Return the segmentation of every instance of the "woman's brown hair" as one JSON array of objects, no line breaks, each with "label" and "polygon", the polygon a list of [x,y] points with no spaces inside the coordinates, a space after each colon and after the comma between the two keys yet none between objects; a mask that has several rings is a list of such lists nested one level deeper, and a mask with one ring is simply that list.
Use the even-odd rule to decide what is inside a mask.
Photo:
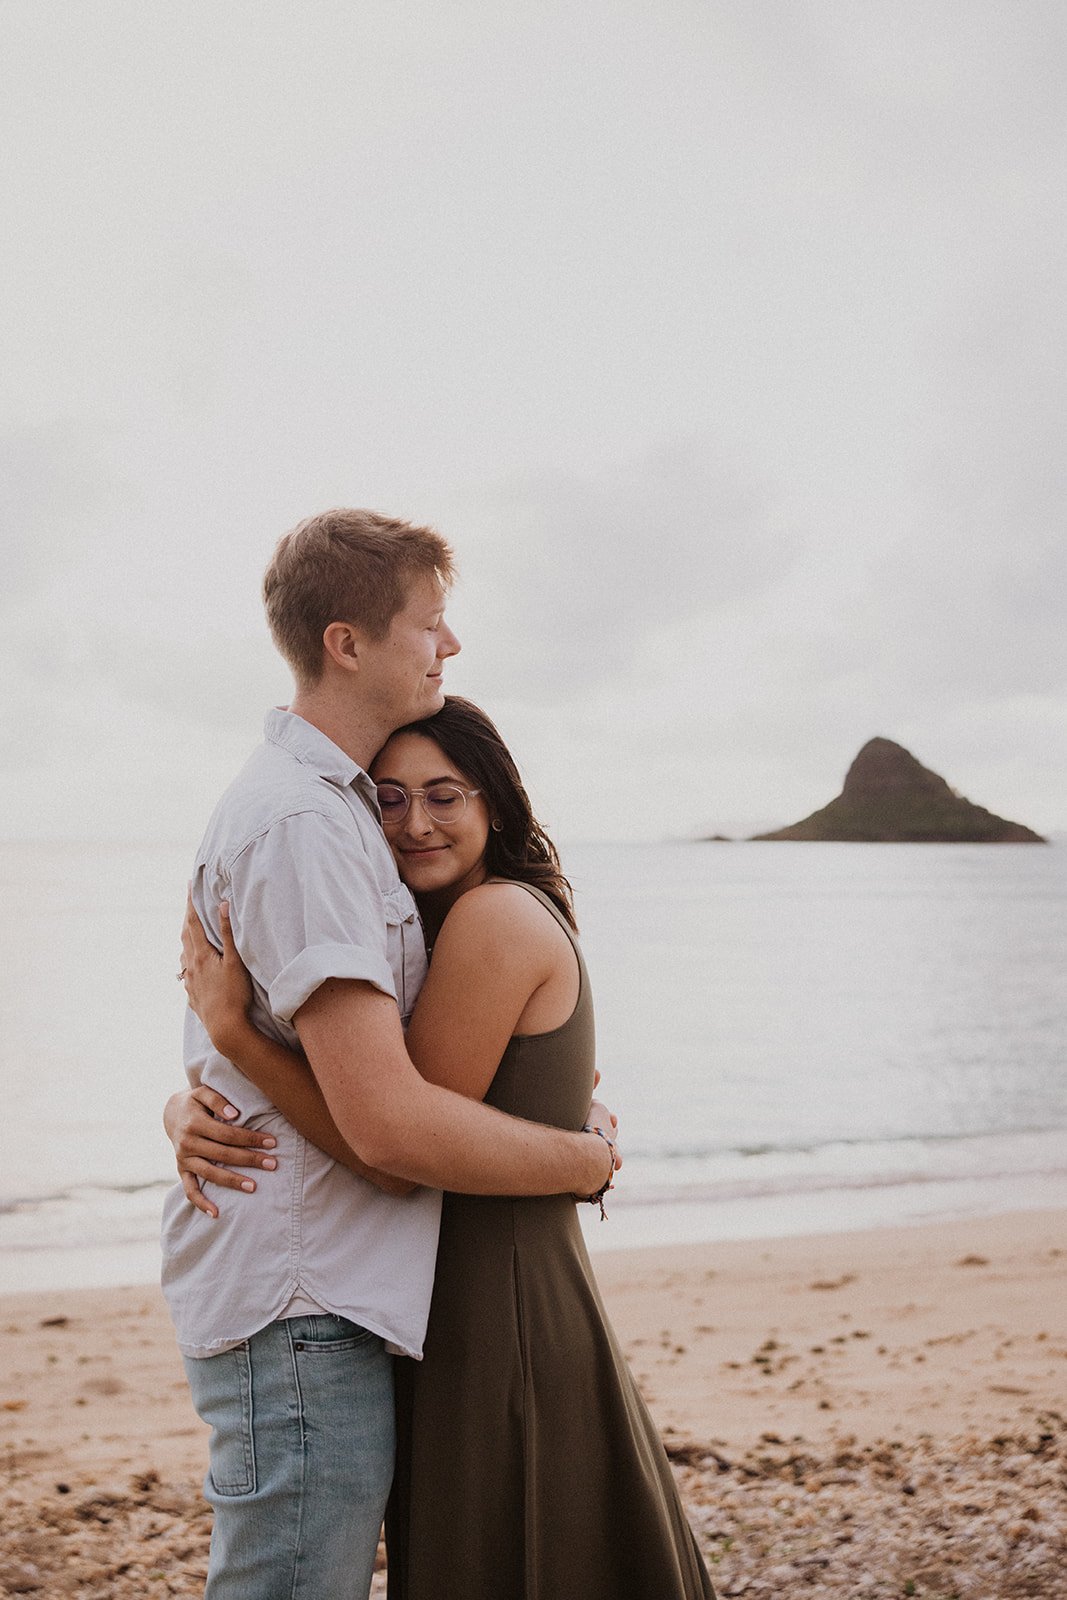
[{"label": "woman's brown hair", "polygon": [[446,696],[443,708],[433,715],[396,730],[398,734],[414,733],[431,739],[472,785],[480,791],[491,820],[485,858],[489,876],[521,881],[542,890],[554,903],[572,929],[577,932],[571,886],[563,874],[555,846],[537,820],[516,765],[495,725],[480,708],[460,696]]}]

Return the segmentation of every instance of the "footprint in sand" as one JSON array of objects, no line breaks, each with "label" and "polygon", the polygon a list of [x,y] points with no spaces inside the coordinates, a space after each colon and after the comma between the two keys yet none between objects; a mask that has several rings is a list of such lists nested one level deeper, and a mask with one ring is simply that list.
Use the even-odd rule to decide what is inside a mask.
[{"label": "footprint in sand", "polygon": [[106,1397],[110,1397],[120,1393],[127,1387],[122,1381],[113,1377],[103,1377],[90,1380],[82,1386],[82,1393]]}]

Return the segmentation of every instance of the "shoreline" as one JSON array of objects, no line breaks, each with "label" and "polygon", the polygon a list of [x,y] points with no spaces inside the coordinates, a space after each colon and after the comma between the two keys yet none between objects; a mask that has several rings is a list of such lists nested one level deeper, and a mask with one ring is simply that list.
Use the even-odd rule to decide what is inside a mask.
[{"label": "shoreline", "polygon": [[[602,1250],[593,1257],[596,1275],[623,1347],[665,1435],[746,1448],[770,1428],[816,1440],[846,1431],[864,1443],[882,1436],[1010,1428],[1067,1399],[1067,1208],[857,1231]],[[117,1288],[25,1289],[0,1294],[0,1449],[8,1469],[48,1477],[59,1451],[67,1466],[201,1470],[204,1431],[188,1406],[184,1375],[159,1286],[136,1284]]]},{"label": "shoreline", "polygon": [[[1067,1208],[862,1231],[597,1251],[595,1268],[613,1323],[673,1460],[687,1506],[722,1594],[775,1595],[804,1580],[806,1593],[833,1595],[1060,1595],[1067,1540],[1067,1512],[1062,1481],[1067,1439]],[[77,1594],[122,1597],[145,1593],[150,1568],[168,1578],[155,1592],[194,1597],[201,1586],[209,1520],[198,1491],[206,1460],[206,1430],[193,1413],[160,1290],[143,1285],[116,1289],[17,1291],[0,1296],[0,1458],[6,1468],[0,1546],[0,1592],[45,1595]],[[965,1564],[941,1591],[909,1576],[925,1537],[933,1563],[956,1518],[970,1518],[967,1550],[998,1562],[996,1588],[967,1587]],[[896,1588],[860,1584],[854,1561],[872,1569],[875,1539]],[[809,1587],[801,1558],[826,1567],[822,1589]],[[1003,1575],[1026,1554],[1020,1573],[1032,1587],[1012,1588]],[[1036,1586],[1046,1558],[1060,1588]],[[1020,1494],[1035,1512],[1026,1522]]]},{"label": "shoreline", "polygon": [[[678,1183],[671,1187],[634,1188],[634,1173],[627,1168],[609,1202],[610,1227],[602,1228],[592,1212],[579,1208],[587,1245],[594,1258],[653,1247],[672,1250],[721,1243],[754,1243],[788,1237],[829,1236],[897,1227],[911,1230],[1008,1214],[1067,1209],[1067,1130],[1042,1131],[1042,1163],[1021,1169],[991,1167],[978,1177],[970,1153],[964,1171],[945,1170],[936,1176],[872,1175],[844,1184],[829,1176],[764,1185]],[[47,1293],[58,1289],[97,1290],[158,1284],[160,1274],[159,1213],[170,1182],[154,1182],[112,1191],[88,1184],[62,1193],[0,1205],[0,1296],[25,1291]],[[53,1213],[42,1225],[41,1210]]]}]

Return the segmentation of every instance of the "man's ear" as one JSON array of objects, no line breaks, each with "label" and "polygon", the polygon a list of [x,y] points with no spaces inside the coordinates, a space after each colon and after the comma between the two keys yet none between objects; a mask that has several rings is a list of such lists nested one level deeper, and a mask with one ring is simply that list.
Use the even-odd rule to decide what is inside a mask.
[{"label": "man's ear", "polygon": [[329,624],[323,634],[323,647],[327,661],[332,663],[349,672],[358,670],[364,639],[362,633],[348,622],[334,621]]}]

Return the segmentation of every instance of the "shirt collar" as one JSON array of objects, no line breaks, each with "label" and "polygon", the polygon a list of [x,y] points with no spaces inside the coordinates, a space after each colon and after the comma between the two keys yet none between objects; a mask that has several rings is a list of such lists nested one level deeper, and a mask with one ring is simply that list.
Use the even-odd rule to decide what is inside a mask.
[{"label": "shirt collar", "polygon": [[377,811],[375,786],[364,770],[325,734],[301,717],[283,708],[275,708],[267,713],[264,725],[265,738],[319,774],[325,780],[343,787],[353,785],[371,799]]}]

